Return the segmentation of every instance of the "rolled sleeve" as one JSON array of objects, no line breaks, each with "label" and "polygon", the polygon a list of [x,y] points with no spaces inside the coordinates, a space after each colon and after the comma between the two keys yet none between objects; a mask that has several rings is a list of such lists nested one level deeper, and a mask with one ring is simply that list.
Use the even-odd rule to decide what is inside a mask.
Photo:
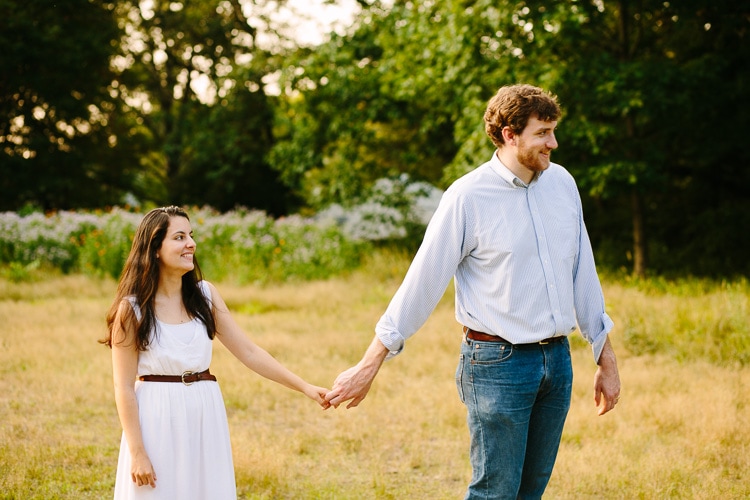
[{"label": "rolled sleeve", "polygon": [[390,359],[401,353],[405,345],[405,337],[393,328],[393,324],[387,317],[383,316],[376,326],[375,331],[377,337],[380,341],[389,351],[386,360]]},{"label": "rolled sleeve", "polygon": [[601,316],[602,327],[598,334],[591,336],[590,340],[595,361],[598,364],[602,351],[608,337],[608,335],[614,326],[614,323],[605,311]]}]

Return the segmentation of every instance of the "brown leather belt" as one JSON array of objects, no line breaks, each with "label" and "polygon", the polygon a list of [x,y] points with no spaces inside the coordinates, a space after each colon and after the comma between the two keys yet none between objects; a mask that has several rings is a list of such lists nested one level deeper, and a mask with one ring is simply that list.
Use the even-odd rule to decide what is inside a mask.
[{"label": "brown leather belt", "polygon": [[216,377],[209,372],[209,368],[204,371],[198,372],[185,371],[182,375],[144,375],[139,377],[139,380],[153,382],[163,382],[182,383],[186,385],[190,385],[195,382],[204,380],[217,381]]},{"label": "brown leather belt", "polygon": [[564,340],[566,336],[561,336],[551,337],[534,343],[514,344],[499,336],[476,331],[464,326],[463,330],[467,338],[472,340],[490,342],[497,342],[510,344],[517,348],[530,347],[534,347],[560,342]]}]

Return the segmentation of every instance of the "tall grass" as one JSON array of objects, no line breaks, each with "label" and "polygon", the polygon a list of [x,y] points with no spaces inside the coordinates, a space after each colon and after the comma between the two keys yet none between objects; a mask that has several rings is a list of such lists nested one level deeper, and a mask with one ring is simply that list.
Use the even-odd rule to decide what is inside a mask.
[{"label": "tall grass", "polygon": [[[597,418],[591,389],[595,368],[589,348],[580,339],[573,342],[575,382],[572,406],[547,497],[558,499],[748,498],[750,493],[745,471],[750,470],[750,371],[740,347],[728,351],[718,344],[748,335],[748,283],[636,283],[605,282],[609,310],[618,326],[612,335],[623,383],[623,396],[615,412]],[[355,410],[322,411],[302,396],[250,373],[216,341],[212,369],[218,376],[227,406],[240,499],[461,499],[470,475],[465,411],[457,397],[453,379],[460,339],[449,290],[421,332],[408,342],[404,354],[385,364],[366,400]],[[111,498],[121,430],[113,400],[109,351],[95,342],[105,333],[103,316],[115,291],[112,278],[58,274],[41,278],[36,270],[26,282],[0,281],[0,447],[0,499]],[[243,285],[230,280],[217,283],[239,323],[253,339],[302,376],[318,384],[329,385],[340,371],[356,363],[372,338],[373,327],[399,283],[408,260],[403,256],[382,253],[369,256],[363,267],[345,276],[305,282]],[[701,339],[699,331],[714,332]]]},{"label": "tall grass", "polygon": [[648,280],[627,280],[610,289],[607,295],[610,306],[617,311],[620,317],[619,328],[628,349],[635,354],[663,354],[681,361],[701,360],[728,366],[750,364],[750,286],[746,278],[730,282],[713,282],[701,279],[686,279],[671,281],[655,278]]}]

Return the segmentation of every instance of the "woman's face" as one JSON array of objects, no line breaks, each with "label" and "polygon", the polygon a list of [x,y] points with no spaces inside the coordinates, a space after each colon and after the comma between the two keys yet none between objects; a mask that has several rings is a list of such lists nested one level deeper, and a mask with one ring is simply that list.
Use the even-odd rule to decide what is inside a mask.
[{"label": "woman's face", "polygon": [[196,247],[196,244],[192,237],[192,230],[190,222],[187,218],[179,216],[175,216],[169,218],[169,223],[166,234],[161,246],[157,252],[157,256],[161,272],[165,273],[178,273],[182,275],[193,270],[194,266],[193,259]]}]

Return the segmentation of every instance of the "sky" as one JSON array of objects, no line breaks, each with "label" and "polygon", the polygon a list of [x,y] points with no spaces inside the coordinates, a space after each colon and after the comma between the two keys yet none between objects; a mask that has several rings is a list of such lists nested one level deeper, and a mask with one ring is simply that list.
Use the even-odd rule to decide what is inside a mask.
[{"label": "sky", "polygon": [[[342,33],[344,29],[351,25],[353,18],[359,7],[355,0],[338,0],[333,4],[327,3],[323,0],[288,0],[289,5],[301,15],[289,20],[296,28],[295,37],[300,44],[313,45],[323,42],[327,34],[332,30]],[[288,11],[280,10],[281,16],[294,16]]]}]

